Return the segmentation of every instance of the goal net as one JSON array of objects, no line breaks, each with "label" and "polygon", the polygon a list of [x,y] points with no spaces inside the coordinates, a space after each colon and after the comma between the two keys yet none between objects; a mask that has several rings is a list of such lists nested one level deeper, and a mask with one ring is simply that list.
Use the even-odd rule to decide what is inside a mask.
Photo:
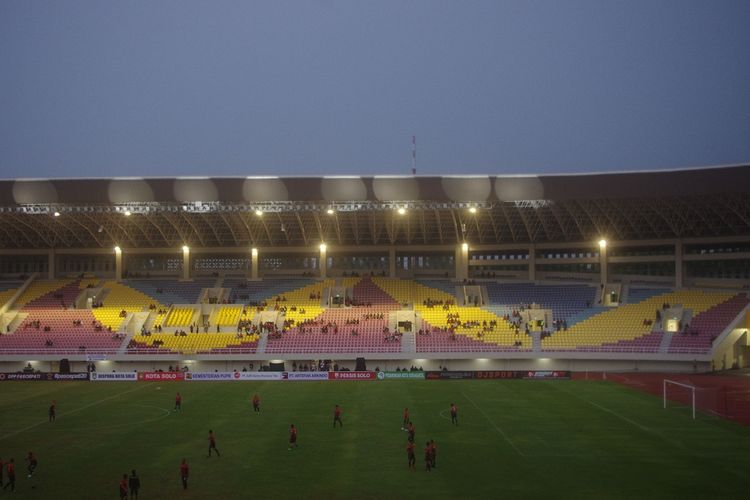
[{"label": "goal net", "polygon": [[691,409],[692,413],[692,418],[695,419],[696,415],[696,387],[690,384],[664,379],[663,382],[663,408],[667,409],[669,403],[682,406],[688,405]]},{"label": "goal net", "polygon": [[662,388],[663,402],[663,408],[687,408],[692,415],[693,420],[696,418],[696,412],[710,413],[716,415],[725,415],[724,401],[721,395],[721,391],[716,387],[702,387],[690,383],[666,379],[664,379]]}]

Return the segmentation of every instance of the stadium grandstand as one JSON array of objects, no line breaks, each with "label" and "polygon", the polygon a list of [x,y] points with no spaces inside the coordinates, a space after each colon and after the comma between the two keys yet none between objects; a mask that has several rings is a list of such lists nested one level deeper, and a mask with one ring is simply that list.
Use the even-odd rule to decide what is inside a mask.
[{"label": "stadium grandstand", "polygon": [[516,369],[705,371],[750,365],[747,330],[750,325],[750,165],[664,171],[576,175],[400,177],[23,179],[0,181],[0,355],[7,371],[32,363],[107,361],[137,368],[191,362],[228,366],[327,359],[344,366],[362,357],[383,367],[414,364],[489,369]]}]

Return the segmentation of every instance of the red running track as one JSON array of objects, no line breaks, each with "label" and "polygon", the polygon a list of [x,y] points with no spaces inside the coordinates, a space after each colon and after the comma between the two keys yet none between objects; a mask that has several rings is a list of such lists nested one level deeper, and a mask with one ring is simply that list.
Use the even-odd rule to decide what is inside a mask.
[{"label": "red running track", "polygon": [[[736,422],[746,426],[750,426],[750,376],[733,376],[659,373],[624,373],[620,374],[606,373],[573,373],[573,380],[607,380],[622,384],[631,388],[652,394],[661,398],[663,394],[663,380],[667,379],[696,386],[696,406],[698,411],[713,414]],[[668,391],[668,399],[683,405],[689,405],[690,391],[672,385]]]}]

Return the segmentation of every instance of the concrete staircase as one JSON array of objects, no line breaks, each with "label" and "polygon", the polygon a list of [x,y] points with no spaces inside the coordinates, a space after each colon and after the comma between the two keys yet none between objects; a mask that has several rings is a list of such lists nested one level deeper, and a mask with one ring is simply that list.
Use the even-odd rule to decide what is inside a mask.
[{"label": "concrete staircase", "polygon": [[414,332],[411,332],[404,332],[401,340],[402,344],[402,348],[401,352],[407,354],[416,354],[416,336]]},{"label": "concrete staircase", "polygon": [[267,344],[268,338],[267,333],[262,333],[259,338],[256,350],[257,355],[258,354],[264,354]]},{"label": "concrete staircase", "polygon": [[533,352],[541,352],[542,345],[541,342],[541,332],[537,331],[533,331],[529,333],[532,338],[532,344]]},{"label": "concrete staircase", "polygon": [[668,353],[671,343],[673,335],[673,334],[664,332],[662,338],[658,351],[660,353]]}]

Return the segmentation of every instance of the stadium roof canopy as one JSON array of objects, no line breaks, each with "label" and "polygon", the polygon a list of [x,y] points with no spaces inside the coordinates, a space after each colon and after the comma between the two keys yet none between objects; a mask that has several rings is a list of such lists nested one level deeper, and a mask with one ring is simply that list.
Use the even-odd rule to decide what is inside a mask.
[{"label": "stadium roof canopy", "polygon": [[700,237],[729,237],[750,234],[750,165],[664,171],[567,175],[513,176],[252,177],[65,179],[24,179],[0,181],[0,248],[107,248],[117,244],[132,248],[163,248],[188,244],[201,247],[306,246],[323,241],[340,245],[444,245],[467,241],[474,244],[574,242],[594,240],[604,236],[613,240],[643,240]]}]

